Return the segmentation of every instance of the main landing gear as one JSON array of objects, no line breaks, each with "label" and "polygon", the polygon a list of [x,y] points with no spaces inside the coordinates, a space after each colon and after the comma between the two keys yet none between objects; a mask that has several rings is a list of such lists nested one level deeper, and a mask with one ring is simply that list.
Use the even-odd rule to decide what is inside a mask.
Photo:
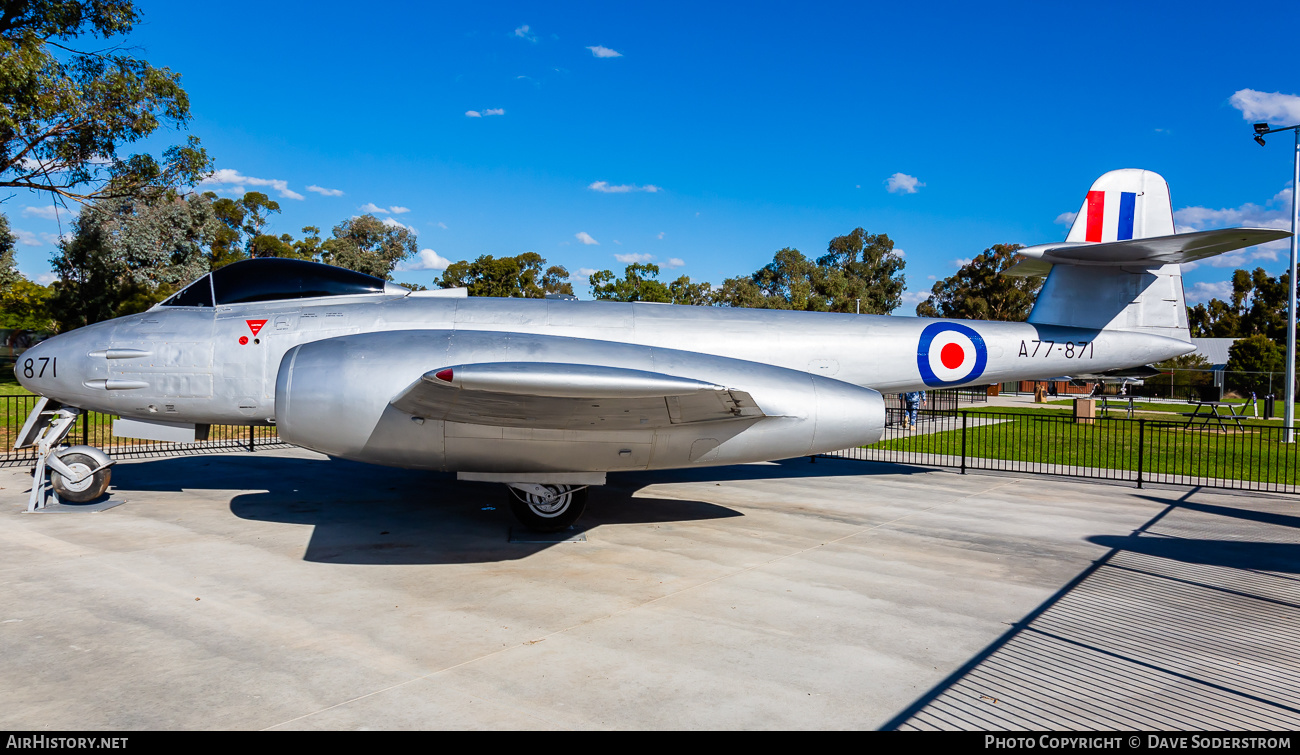
[{"label": "main landing gear", "polygon": [[583,485],[519,483],[508,483],[511,511],[518,521],[528,529],[539,532],[557,532],[568,528],[574,524],[582,514],[587,503],[589,486]]},{"label": "main landing gear", "polygon": [[76,408],[63,406],[41,397],[26,421],[15,445],[16,449],[36,446],[37,457],[27,511],[31,512],[45,507],[51,502],[88,503],[100,497],[106,492],[110,482],[112,459],[101,450],[88,446],[64,447],[60,446],[82,412]]}]

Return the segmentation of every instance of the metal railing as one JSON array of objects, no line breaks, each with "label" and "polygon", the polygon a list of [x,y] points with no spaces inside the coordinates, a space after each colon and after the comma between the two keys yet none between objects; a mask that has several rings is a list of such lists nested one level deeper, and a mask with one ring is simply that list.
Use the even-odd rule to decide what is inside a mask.
[{"label": "metal railing", "polygon": [[974,470],[1003,471],[1134,482],[1139,488],[1148,483],[1203,486],[1265,492],[1300,493],[1300,444],[1284,443],[1285,429],[1281,425],[1208,417],[1176,419],[1077,417],[1066,411],[1057,415],[976,410],[963,410],[958,413],[922,411],[915,430],[903,428],[901,410],[888,408],[885,437],[877,444],[827,455],[844,458]]},{"label": "metal railing", "polygon": [[[116,437],[112,433],[112,422],[117,416],[92,411],[82,413],[65,442],[70,445],[88,445],[100,448],[114,457],[147,457],[207,453],[219,451],[253,451],[257,448],[288,445],[280,441],[275,426],[211,425],[207,440],[190,443],[174,443]],[[0,407],[4,412],[4,421],[0,428],[0,467],[11,467],[34,463],[36,459],[35,448],[13,449],[16,437],[39,398],[33,395],[0,395]]]}]

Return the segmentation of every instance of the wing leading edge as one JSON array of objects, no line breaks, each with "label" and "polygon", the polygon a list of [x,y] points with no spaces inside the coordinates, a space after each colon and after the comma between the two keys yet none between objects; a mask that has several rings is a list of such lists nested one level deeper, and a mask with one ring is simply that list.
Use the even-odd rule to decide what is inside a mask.
[{"label": "wing leading edge", "polygon": [[458,365],[429,371],[389,403],[398,410],[422,418],[469,424],[547,429],[596,430],[647,429],[681,424],[759,418],[765,416],[748,393],[708,382],[634,369],[562,363],[505,362]]}]

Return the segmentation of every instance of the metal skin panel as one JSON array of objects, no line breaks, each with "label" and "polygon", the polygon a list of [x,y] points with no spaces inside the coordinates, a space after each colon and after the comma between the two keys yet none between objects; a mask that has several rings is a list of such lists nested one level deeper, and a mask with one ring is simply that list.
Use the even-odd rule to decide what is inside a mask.
[{"label": "metal skin panel", "polygon": [[[512,308],[547,314],[548,325],[535,327],[536,334],[503,334],[488,344],[474,342],[452,360],[445,350],[427,355],[416,374],[381,397],[385,404],[430,369],[461,363],[543,360],[531,337],[541,335],[657,347],[781,367],[802,373],[833,360],[838,368],[833,379],[886,392],[931,388],[921,375],[916,354],[923,330],[938,319],[641,304],[531,300],[408,298],[378,294],[325,303],[305,300],[219,307],[214,326],[210,309],[205,317],[213,332],[213,396],[207,399],[176,399],[178,415],[168,421],[220,424],[265,422],[275,417],[275,378],[284,354],[296,345],[350,333],[425,330],[464,334],[493,330],[486,324],[453,322],[458,307]],[[978,332],[987,348],[987,364],[980,374],[952,385],[978,385],[1140,366],[1189,352],[1194,347],[1182,340],[1129,331],[1036,324],[966,321],[960,323]],[[162,308],[93,325],[45,340],[25,353],[24,359],[58,358],[58,373],[28,378],[19,363],[18,379],[31,390],[73,406],[105,410],[129,417],[152,419],[166,396],[143,389],[116,391],[87,387],[86,382],[109,377],[109,360],[88,353],[110,347],[154,351],[160,343],[180,340],[181,331],[204,327],[203,313],[174,308]],[[247,320],[273,320],[278,313],[300,310],[299,330],[280,333],[261,329],[255,343]],[[128,327],[147,316],[160,337],[127,337],[138,330]],[[720,383],[713,373],[657,371]],[[366,393],[379,390],[379,370],[372,370],[364,385]],[[1075,312],[1088,312],[1088,296],[1078,293]],[[557,308],[566,308],[563,326],[550,324]],[[548,361],[578,362],[571,354],[547,357]],[[1066,344],[1087,343],[1088,348],[1065,350]],[[165,320],[170,326],[164,335],[158,326]],[[646,361],[626,367],[648,369]],[[621,318],[624,328],[609,326]],[[1106,293],[1093,293],[1093,304]]]},{"label": "metal skin panel", "polygon": [[[332,338],[296,347],[286,356],[277,381],[278,431],[285,440],[336,456],[395,466],[481,472],[609,471],[733,463],[789,457],[872,442],[883,434],[884,405],[878,392],[792,370],[702,354],[597,340],[496,332],[399,331]],[[525,354],[542,363],[562,357],[583,364],[630,369],[689,378],[696,373],[750,394],[766,416],[611,430],[551,430],[444,422],[414,416],[389,404],[389,397],[399,396],[421,380],[429,365],[466,362],[484,355],[506,352],[515,360]],[[700,438],[713,439],[717,448],[708,456],[692,458],[691,449]]]}]

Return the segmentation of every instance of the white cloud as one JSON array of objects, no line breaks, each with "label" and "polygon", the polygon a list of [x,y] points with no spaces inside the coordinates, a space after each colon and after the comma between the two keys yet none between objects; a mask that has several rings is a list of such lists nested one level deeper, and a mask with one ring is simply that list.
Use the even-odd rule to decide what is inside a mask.
[{"label": "white cloud", "polygon": [[658,233],[656,238],[660,240],[664,239],[665,235],[666,234],[662,231]]},{"label": "white cloud", "polygon": [[622,57],[622,54],[612,49],[599,45],[594,46],[589,46],[585,49],[591,50],[594,57],[601,58],[609,58]]},{"label": "white cloud", "polygon": [[437,271],[444,270],[451,264],[450,260],[440,255],[431,249],[421,249],[414,260],[406,261],[398,264],[397,271],[409,271],[432,270]]},{"label": "white cloud", "polygon": [[47,271],[36,276],[34,282],[41,285],[48,285],[57,280],[58,280],[58,276],[53,272]]},{"label": "white cloud", "polygon": [[586,231],[582,231],[575,234],[575,238],[585,245],[599,245],[599,242],[591,236]]},{"label": "white cloud", "polygon": [[669,268],[676,268],[684,266],[685,262],[679,258],[671,258],[664,263],[664,267]]},{"label": "white cloud", "polygon": [[920,182],[918,178],[899,172],[889,177],[884,182],[889,193],[903,193],[912,194],[917,193],[918,188],[926,186],[924,182]]},{"label": "white cloud", "polygon": [[937,276],[933,275],[926,275],[927,279],[932,281],[937,280]]},{"label": "white cloud", "polygon": [[314,185],[310,185],[306,187],[306,191],[314,192],[326,196],[343,196],[344,194],[343,190],[330,189]]},{"label": "white cloud", "polygon": [[620,185],[612,185],[605,181],[595,181],[586,188],[591,190],[603,193],[618,193],[641,192],[656,193],[664,190],[662,188],[654,185],[637,186],[632,184]]},{"label": "white cloud", "polygon": [[57,220],[59,217],[68,218],[74,217],[77,213],[76,209],[58,207],[54,205],[34,207],[29,206],[22,209],[21,215],[24,217],[37,217],[49,220]]},{"label": "white cloud", "polygon": [[42,242],[36,233],[19,229],[12,229],[12,233],[16,237],[19,244],[26,246],[30,246],[37,247],[42,246]]},{"label": "white cloud", "polygon": [[245,176],[232,169],[220,169],[200,182],[200,186],[226,186],[242,193],[245,186],[269,187],[277,191],[281,198],[304,200],[304,196],[289,189],[286,181],[277,179],[267,179]]},{"label": "white cloud", "polygon": [[444,230],[448,228],[446,224],[442,222],[439,222],[435,224]]},{"label": "white cloud", "polygon": [[[1182,233],[1228,227],[1257,227],[1290,230],[1290,213],[1291,189],[1287,186],[1262,205],[1248,202],[1238,207],[1217,209],[1197,206],[1183,208],[1174,212],[1177,233]],[[1238,267],[1254,260],[1275,261],[1281,252],[1289,248],[1289,239],[1277,241],[1209,258],[1205,262],[1214,267]]]},{"label": "white cloud", "polygon": [[1251,122],[1263,121],[1281,125],[1289,125],[1300,122],[1300,95],[1261,92],[1249,89],[1238,90],[1228,99],[1232,106],[1242,112],[1244,119]]},{"label": "white cloud", "polygon": [[537,42],[537,36],[530,31],[530,25],[524,24],[514,30],[513,36],[535,43]]},{"label": "white cloud", "polygon": [[900,257],[906,257],[906,252],[899,248],[895,247],[892,252]]},{"label": "white cloud", "polygon": [[479,118],[483,116],[478,111],[470,110],[465,112],[466,117],[470,117]]},{"label": "white cloud", "polygon": [[959,258],[952,261],[953,265],[958,268],[963,267],[971,263],[974,260],[971,258]]},{"label": "white cloud", "polygon": [[1053,223],[1067,226],[1071,226],[1077,216],[1077,212],[1063,212],[1057,216]]},{"label": "white cloud", "polygon": [[406,225],[390,217],[383,219],[382,224],[386,226],[397,228],[402,228],[406,229],[412,233],[417,233],[416,229],[412,226]]},{"label": "white cloud", "polygon": [[587,268],[583,267],[578,269],[572,276],[586,280],[585,279],[599,271],[593,268]]},{"label": "white cloud", "polygon": [[627,264],[649,262],[654,259],[653,255],[645,253],[629,253],[627,254],[615,254],[615,259],[622,263]]},{"label": "white cloud", "polygon": [[1228,300],[1232,293],[1232,285],[1230,281],[1212,282],[1196,282],[1191,288],[1186,290],[1186,299],[1190,302],[1206,302],[1213,297],[1223,300]]},{"label": "white cloud", "polygon": [[378,206],[373,203],[367,203],[359,208],[361,211],[367,213],[377,213],[388,214],[390,210]]},{"label": "white cloud", "polygon": [[613,242],[614,244],[622,246],[622,242],[616,239],[614,239]]},{"label": "white cloud", "polygon": [[405,207],[399,206],[391,206],[387,209],[394,214],[401,214],[405,213],[410,212],[410,209]]},{"label": "white cloud", "polygon": [[921,290],[919,291],[905,291],[901,296],[903,306],[915,307],[919,303],[928,299],[931,293],[929,290]]},{"label": "white cloud", "polygon": [[485,116],[504,115],[506,111],[504,108],[491,108],[483,111],[483,115]]}]

